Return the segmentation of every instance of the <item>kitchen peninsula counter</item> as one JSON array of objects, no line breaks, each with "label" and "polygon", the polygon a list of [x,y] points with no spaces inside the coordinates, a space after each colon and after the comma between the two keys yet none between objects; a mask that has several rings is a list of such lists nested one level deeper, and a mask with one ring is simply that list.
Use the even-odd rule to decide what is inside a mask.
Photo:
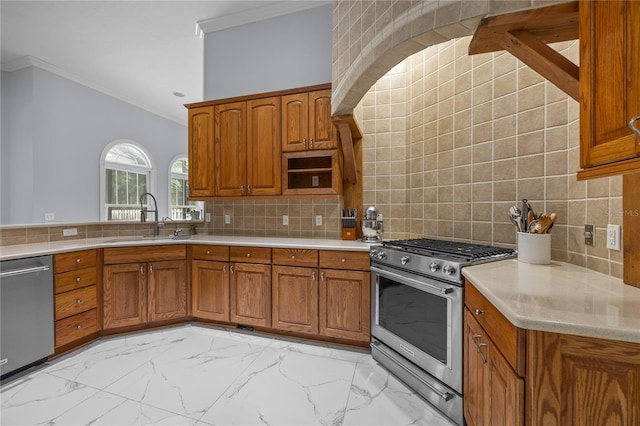
[{"label": "kitchen peninsula counter", "polygon": [[640,343],[640,289],[624,284],[622,280],[598,272],[574,265],[560,262],[552,262],[548,265],[532,265],[513,259],[467,267],[463,269],[463,275],[513,324],[522,329],[569,334],[588,337]]},{"label": "kitchen peninsula counter", "polygon": [[188,239],[173,240],[170,236],[157,238],[145,237],[111,237],[80,239],[40,243],[4,246],[0,247],[0,260],[8,260],[97,248],[132,246],[177,244],[200,244],[281,248],[357,251],[368,251],[371,245],[358,241],[327,239],[301,238],[229,236],[201,235],[195,235]]}]

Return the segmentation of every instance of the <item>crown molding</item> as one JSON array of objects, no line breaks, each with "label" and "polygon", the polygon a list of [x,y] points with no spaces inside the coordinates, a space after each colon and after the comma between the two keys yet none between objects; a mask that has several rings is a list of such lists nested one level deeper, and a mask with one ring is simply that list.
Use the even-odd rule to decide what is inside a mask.
[{"label": "crown molding", "polygon": [[187,125],[184,118],[181,119],[167,114],[156,109],[139,103],[132,99],[114,92],[99,85],[89,80],[83,78],[77,75],[62,69],[52,64],[33,56],[27,55],[5,63],[1,63],[1,71],[11,72],[26,68],[33,66],[51,73],[116,99],[181,125]]},{"label": "crown molding", "polygon": [[332,4],[330,0],[307,0],[303,1],[282,1],[268,4],[248,10],[229,15],[202,20],[197,22],[197,33],[204,34],[214,32],[242,25],[261,21],[289,14],[319,7]]}]

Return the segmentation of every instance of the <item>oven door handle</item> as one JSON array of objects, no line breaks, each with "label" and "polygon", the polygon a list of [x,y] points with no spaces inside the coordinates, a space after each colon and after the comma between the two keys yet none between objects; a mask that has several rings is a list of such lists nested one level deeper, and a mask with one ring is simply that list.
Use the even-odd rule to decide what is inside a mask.
[{"label": "oven door handle", "polygon": [[[409,280],[416,281],[387,270],[383,270],[375,267],[371,267],[371,271],[375,272],[379,275],[392,277],[395,280],[401,282]],[[441,293],[447,295],[453,293],[454,289],[451,287],[441,287],[430,284],[426,282],[417,282],[421,286],[426,287],[436,292]]]}]

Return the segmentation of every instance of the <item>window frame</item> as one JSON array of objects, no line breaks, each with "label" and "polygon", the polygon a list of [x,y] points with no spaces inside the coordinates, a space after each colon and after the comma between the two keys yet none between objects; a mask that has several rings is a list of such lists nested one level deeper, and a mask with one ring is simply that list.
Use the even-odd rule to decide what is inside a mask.
[{"label": "window frame", "polygon": [[[149,151],[141,144],[135,141],[127,139],[117,139],[106,145],[102,152],[100,162],[100,220],[104,222],[130,222],[132,221],[109,220],[107,213],[106,202],[106,168],[131,172],[141,173],[146,172],[147,176],[147,191],[152,193],[156,186],[156,170],[154,166],[155,162]],[[131,145],[137,149],[145,156],[148,163],[148,167],[120,163],[108,161],[106,159],[109,152],[118,145],[125,145]]]},{"label": "window frame", "polygon": [[[173,208],[172,201],[172,193],[171,182],[174,177],[184,177],[188,185],[188,172],[183,174],[174,172],[172,170],[173,165],[180,160],[186,160],[188,166],[189,166],[187,154],[179,154],[172,159],[169,164],[168,168],[167,191],[168,208],[167,210],[169,215],[172,219],[172,212]],[[197,209],[204,212],[204,202],[198,201],[194,201]],[[178,220],[186,221],[190,220],[185,217],[185,219],[175,219]],[[199,220],[205,220],[201,216]]]}]

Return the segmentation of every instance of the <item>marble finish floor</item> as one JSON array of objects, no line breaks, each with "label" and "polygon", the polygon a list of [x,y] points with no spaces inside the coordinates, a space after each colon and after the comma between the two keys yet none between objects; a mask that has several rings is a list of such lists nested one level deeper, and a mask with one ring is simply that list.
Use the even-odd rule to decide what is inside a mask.
[{"label": "marble finish floor", "polygon": [[326,345],[313,345],[198,325],[185,325],[148,332],[105,338],[53,361],[19,378],[3,383],[0,392],[1,404],[0,425],[266,425],[453,425],[449,421],[376,363],[368,353],[340,349]]}]

